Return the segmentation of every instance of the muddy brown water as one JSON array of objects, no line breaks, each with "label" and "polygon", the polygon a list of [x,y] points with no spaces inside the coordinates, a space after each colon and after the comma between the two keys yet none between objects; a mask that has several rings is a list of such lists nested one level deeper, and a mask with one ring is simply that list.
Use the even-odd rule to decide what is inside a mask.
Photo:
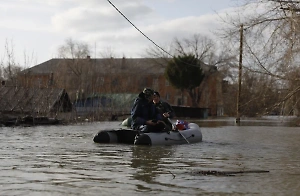
[{"label": "muddy brown water", "polygon": [[[0,127],[0,174],[0,195],[41,195],[45,196],[74,195],[209,195],[300,195],[300,127],[295,127],[285,119],[274,118],[242,120],[240,126],[236,125],[233,118],[196,121],[201,127],[204,142],[172,146],[139,146],[116,144],[97,144],[93,142],[93,136],[101,129],[118,127],[121,122],[107,122],[89,123],[80,125],[58,126],[20,127],[12,128]],[[199,171],[238,172],[231,175],[204,175]],[[270,171],[266,173],[254,172],[239,172],[243,171],[262,171]]]}]

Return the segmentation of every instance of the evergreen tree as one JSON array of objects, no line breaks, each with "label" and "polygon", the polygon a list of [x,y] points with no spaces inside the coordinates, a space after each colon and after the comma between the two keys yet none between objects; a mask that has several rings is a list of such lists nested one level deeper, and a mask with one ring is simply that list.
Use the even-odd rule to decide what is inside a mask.
[{"label": "evergreen tree", "polygon": [[201,61],[196,58],[195,56],[190,54],[191,55],[186,55],[174,57],[173,59],[169,61],[167,66],[165,70],[165,76],[172,86],[176,88],[176,89],[180,89],[183,93],[185,90],[188,92],[191,99],[194,107],[197,107],[200,99],[200,93],[198,88],[205,76],[201,68]]}]

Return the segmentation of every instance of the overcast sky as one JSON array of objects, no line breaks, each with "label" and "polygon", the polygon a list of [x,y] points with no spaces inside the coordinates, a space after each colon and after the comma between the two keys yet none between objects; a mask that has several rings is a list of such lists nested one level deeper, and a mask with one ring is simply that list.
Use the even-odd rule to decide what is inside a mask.
[{"label": "overcast sky", "polygon": [[[107,0],[1,0],[0,9],[1,20],[0,21],[0,50],[1,60],[5,55],[4,51],[6,40],[10,46],[12,42],[16,60],[22,65],[24,64],[24,56],[29,57],[33,56],[33,61],[30,66],[49,60],[58,56],[57,51],[59,46],[64,44],[66,39],[70,38],[88,43],[91,47],[92,51],[91,58],[101,58],[100,54],[110,49],[116,57],[126,56],[127,58],[136,57],[143,57],[146,49],[153,44],[140,33],[122,16],[116,10]],[[194,34],[198,34],[209,35],[220,27],[220,19],[218,15],[230,12],[236,5],[236,0],[110,0],[127,18],[152,40],[159,45],[164,46],[172,42],[175,37],[180,38],[187,38]]]}]

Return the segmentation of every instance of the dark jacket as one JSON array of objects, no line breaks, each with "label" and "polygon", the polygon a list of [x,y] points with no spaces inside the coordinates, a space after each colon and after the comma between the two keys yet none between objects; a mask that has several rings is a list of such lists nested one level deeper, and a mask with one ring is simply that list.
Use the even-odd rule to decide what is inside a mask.
[{"label": "dark jacket", "polygon": [[170,116],[168,117],[171,118],[175,117],[175,113],[171,106],[166,102],[160,101],[159,102],[154,104],[157,109],[161,114],[165,113],[169,113]]},{"label": "dark jacket", "polygon": [[162,119],[161,115],[152,102],[153,101],[150,102],[146,99],[143,93],[140,93],[138,97],[135,100],[133,106],[131,110],[131,114],[132,122],[131,127],[134,129],[138,129],[141,125],[145,125],[147,120],[162,120]]}]

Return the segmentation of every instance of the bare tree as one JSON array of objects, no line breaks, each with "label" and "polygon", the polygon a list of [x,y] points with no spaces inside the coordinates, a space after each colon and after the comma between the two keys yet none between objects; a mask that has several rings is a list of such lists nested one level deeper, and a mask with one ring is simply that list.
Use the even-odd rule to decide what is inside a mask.
[{"label": "bare tree", "polygon": [[[243,78],[243,93],[249,92],[253,93],[257,91],[257,95],[263,95],[263,97],[255,96],[256,100],[252,99],[248,96],[244,94],[243,104],[244,108],[252,108],[253,111],[249,111],[243,114],[259,114],[268,113],[283,105],[290,111],[296,111],[300,108],[296,108],[297,104],[292,103],[288,100],[298,103],[300,101],[295,98],[300,91],[297,84],[300,78],[294,77],[294,70],[299,69],[300,33],[300,11],[300,6],[299,1],[287,0],[280,1],[278,0],[270,0],[254,1],[248,0],[243,6],[240,12],[232,18],[227,18],[226,21],[232,26],[223,30],[225,37],[233,43],[232,46],[236,46],[239,42],[239,28],[242,23],[244,27],[244,39],[243,68],[247,77]],[[282,97],[282,101],[275,98],[267,103],[263,104],[266,97]],[[246,84],[255,81],[259,81],[254,89],[249,88]],[[250,104],[260,102],[259,107]],[[271,87],[270,91],[265,87]]]},{"label": "bare tree", "polygon": [[70,58],[75,59],[86,58],[89,54],[90,56],[90,49],[88,44],[83,42],[81,42],[74,40],[71,38],[65,40],[65,44],[60,46],[58,49],[58,57],[63,58]]},{"label": "bare tree", "polygon": [[[68,89],[68,92],[73,101],[75,99],[76,93],[87,93],[88,80],[92,79],[91,74],[91,68],[93,71],[93,64],[90,58],[90,50],[89,45],[83,42],[76,41],[70,38],[65,41],[65,44],[61,45],[58,49],[58,57],[62,58],[64,59],[63,63],[64,63],[63,69],[56,73],[56,77],[57,85],[62,88]],[[63,77],[67,75],[70,77]]]},{"label": "bare tree", "polygon": [[9,81],[12,85],[16,85],[17,79],[16,81],[16,76],[22,69],[20,65],[16,61],[15,55],[13,42],[8,42],[8,40],[6,40],[5,45],[5,53],[1,59],[0,64],[1,65],[0,70],[0,77],[1,77],[5,80]]}]

